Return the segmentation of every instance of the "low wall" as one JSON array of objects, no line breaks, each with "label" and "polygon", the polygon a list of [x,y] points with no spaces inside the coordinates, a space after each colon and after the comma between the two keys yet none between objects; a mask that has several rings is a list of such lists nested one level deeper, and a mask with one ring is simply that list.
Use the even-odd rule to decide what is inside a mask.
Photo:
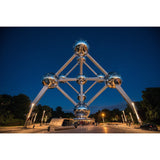
[{"label": "low wall", "polygon": [[65,118],[52,118],[49,125],[52,126],[58,127],[62,126],[64,119]]}]

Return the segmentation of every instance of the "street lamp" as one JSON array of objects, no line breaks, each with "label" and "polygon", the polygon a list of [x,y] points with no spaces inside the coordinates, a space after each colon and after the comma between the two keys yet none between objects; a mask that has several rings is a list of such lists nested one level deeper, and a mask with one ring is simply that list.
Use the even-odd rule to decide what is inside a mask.
[{"label": "street lamp", "polygon": [[104,119],[105,115],[103,112],[102,115],[103,122],[104,124]]}]

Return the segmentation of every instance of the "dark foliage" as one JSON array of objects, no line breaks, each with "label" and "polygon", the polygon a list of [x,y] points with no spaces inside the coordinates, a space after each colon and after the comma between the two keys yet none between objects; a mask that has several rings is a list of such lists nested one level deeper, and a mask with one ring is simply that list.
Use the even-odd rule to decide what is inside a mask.
[{"label": "dark foliage", "polygon": [[[3,126],[20,125],[24,125],[27,113],[29,112],[29,107],[31,102],[28,96],[27,96],[23,94],[20,94],[16,96],[4,95],[0,95],[0,125]],[[73,113],[65,113],[62,111],[62,107],[58,106],[55,111],[50,107],[45,105],[43,106],[39,104],[34,109],[32,113],[31,118],[37,113],[36,122],[36,123],[40,123],[41,121],[42,116],[44,109],[45,111],[45,119],[47,115],[47,122],[51,122],[49,121],[53,118],[61,118],[59,117],[66,118],[74,118],[74,117]]]},{"label": "dark foliage", "polygon": [[26,117],[26,113],[27,114],[29,110],[30,98],[23,94],[19,94],[18,96],[13,96],[13,97],[9,95],[0,95],[0,125],[23,125]]},{"label": "dark foliage", "polygon": [[[24,125],[25,119],[28,112],[31,101],[30,101],[29,97],[23,94],[20,94],[16,96],[4,95],[0,95],[0,125]],[[148,88],[144,91],[142,91],[142,96],[143,100],[139,102],[135,102],[139,115],[143,122],[151,122],[156,124],[160,124],[160,88]],[[45,105],[46,106],[43,106],[39,104],[34,109],[32,114],[37,113],[36,123],[40,123],[42,118],[43,110],[45,110],[45,117],[46,115],[49,123],[52,118],[74,118],[74,114],[70,112],[71,113],[65,113],[62,109],[62,107],[58,106],[55,111],[50,107]],[[122,112],[118,109],[113,109],[112,111],[107,109],[103,109],[101,112],[100,110],[94,114],[92,114],[88,117],[93,118],[98,122],[102,122],[102,113],[104,113],[105,114],[104,119],[105,122],[120,122],[122,121],[121,116]],[[134,120],[136,123],[136,117],[131,108],[128,106],[125,110],[127,120],[131,120],[131,117],[129,116],[129,112],[131,112]]]}]

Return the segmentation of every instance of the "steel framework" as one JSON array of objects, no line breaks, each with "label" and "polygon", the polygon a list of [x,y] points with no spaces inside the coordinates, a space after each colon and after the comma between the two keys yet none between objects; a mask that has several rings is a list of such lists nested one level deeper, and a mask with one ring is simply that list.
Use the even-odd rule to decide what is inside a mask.
[{"label": "steel framework", "polygon": [[[122,88],[121,86],[122,80],[120,75],[114,72],[112,72],[108,73],[92,56],[88,53],[88,45],[85,41],[80,41],[75,44],[74,51],[74,53],[70,59],[54,74],[53,73],[49,73],[44,76],[42,82],[44,86],[33,101],[30,106],[30,110],[28,114],[26,119],[25,126],[26,126],[34,107],[39,101],[48,89],[53,88],[57,88],[66,98],[72,102],[75,107],[74,112],[75,116],[79,119],[85,119],[89,116],[90,112],[88,108],[89,105],[103,92],[109,87],[110,88],[116,88],[132,109],[136,116],[139,123],[141,124],[142,122],[139,116],[135,105]],[[78,95],[78,102],[77,102],[70,97],[59,85],[59,83],[67,83]],[[92,87],[96,85],[96,83],[98,83],[103,81],[104,85],[88,102],[83,102],[85,101],[87,92],[92,89]],[[61,75],[62,71],[76,58],[77,58],[77,62],[65,75]],[[83,72],[83,65],[86,65],[91,72],[96,76],[93,77],[86,77]],[[101,74],[97,74],[91,66],[86,62],[86,58],[87,58],[103,73]],[[79,64],[79,76],[77,77],[69,77],[69,75]],[[79,85],[80,87],[80,91],[77,91],[71,84],[72,81],[76,81]],[[86,83],[88,81],[93,81],[92,85],[85,91],[84,91],[83,87]]]}]

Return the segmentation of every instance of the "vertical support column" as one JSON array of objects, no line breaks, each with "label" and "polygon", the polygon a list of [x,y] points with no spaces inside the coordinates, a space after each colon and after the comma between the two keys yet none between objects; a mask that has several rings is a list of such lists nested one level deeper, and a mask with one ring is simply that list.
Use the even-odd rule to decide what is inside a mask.
[{"label": "vertical support column", "polygon": [[36,113],[33,121],[33,125],[35,123],[37,115],[37,113]]},{"label": "vertical support column", "polygon": [[47,122],[48,116],[46,114],[45,119],[45,124]]},{"label": "vertical support column", "polygon": [[83,104],[83,84],[80,84],[80,103]]},{"label": "vertical support column", "polygon": [[80,69],[80,75],[83,75],[83,57],[81,56],[79,57]]},{"label": "vertical support column", "polygon": [[127,122],[126,116],[124,110],[121,112],[123,113],[125,122]]},{"label": "vertical support column", "polygon": [[[80,69],[80,75],[83,75],[83,58],[85,57],[81,56],[79,57]],[[83,104],[83,85],[84,84],[80,83],[80,103]]]},{"label": "vertical support column", "polygon": [[33,123],[34,115],[32,115],[31,122],[32,125]]},{"label": "vertical support column", "polygon": [[45,110],[43,110],[43,112],[41,120],[41,125],[42,125],[45,113]]},{"label": "vertical support column", "polygon": [[123,113],[122,115],[121,113],[122,122],[124,123]]},{"label": "vertical support column", "polygon": [[131,112],[129,112],[130,118],[131,116],[131,120],[134,124],[134,122]]}]

